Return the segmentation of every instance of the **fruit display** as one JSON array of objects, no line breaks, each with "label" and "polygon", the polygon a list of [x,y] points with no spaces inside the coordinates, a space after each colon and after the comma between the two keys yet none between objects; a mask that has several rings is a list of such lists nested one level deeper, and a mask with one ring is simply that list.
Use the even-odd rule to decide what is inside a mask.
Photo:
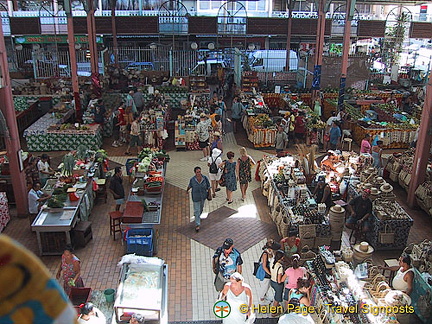
[{"label": "fruit display", "polygon": [[273,122],[269,116],[270,115],[265,114],[261,114],[255,117],[251,117],[253,118],[253,125],[257,128],[270,128],[275,126],[273,123]]}]

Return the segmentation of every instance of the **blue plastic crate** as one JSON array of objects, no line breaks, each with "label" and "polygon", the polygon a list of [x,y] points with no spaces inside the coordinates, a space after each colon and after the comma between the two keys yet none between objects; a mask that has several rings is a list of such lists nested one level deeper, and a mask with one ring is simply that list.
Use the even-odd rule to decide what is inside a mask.
[{"label": "blue plastic crate", "polygon": [[153,256],[153,239],[154,235],[153,233],[153,229],[149,228],[143,229],[129,229],[126,234],[127,253],[134,253],[138,255],[147,256]]}]

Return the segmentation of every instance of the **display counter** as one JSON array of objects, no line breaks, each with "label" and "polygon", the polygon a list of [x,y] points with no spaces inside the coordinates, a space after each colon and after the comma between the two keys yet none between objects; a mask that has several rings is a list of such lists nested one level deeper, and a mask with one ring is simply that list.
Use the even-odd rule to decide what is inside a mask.
[{"label": "display counter", "polygon": [[265,148],[274,146],[277,129],[273,127],[270,128],[259,126],[256,123],[257,118],[256,118],[254,113],[246,115],[243,120],[243,126],[247,132],[248,140],[252,142],[255,148]]},{"label": "display counter", "polygon": [[168,265],[164,264],[163,260],[156,258],[149,258],[126,255],[131,261],[137,263],[123,263],[120,275],[120,282],[118,287],[114,304],[115,319],[117,323],[129,323],[130,318],[133,313],[139,313],[144,316],[146,320],[153,323],[164,324],[168,324],[168,309],[167,305],[168,299]]},{"label": "display counter", "polygon": [[76,224],[81,214],[88,215],[93,205],[94,195],[91,182],[79,183],[73,186],[77,188],[76,194],[80,197],[77,201],[71,201],[68,196],[63,208],[49,208],[44,205],[31,225],[32,231],[36,232],[40,255],[62,255],[65,246],[72,243],[70,232]]},{"label": "display counter", "polygon": [[75,112],[71,109],[64,113],[56,113],[54,116],[52,113],[48,113],[43,116],[23,132],[27,143],[27,147],[29,151],[66,151],[75,150],[81,144],[85,145],[88,149],[95,150],[99,149],[102,144],[102,137],[100,125],[96,124],[86,126],[87,129],[83,130],[71,129],[61,129],[61,127],[55,127],[65,123],[73,114]]},{"label": "display counter", "polygon": [[[413,225],[413,220],[396,201],[388,202],[388,204],[394,204],[394,208],[398,208],[400,215],[393,215],[395,218],[385,219],[378,217],[379,213],[377,211],[377,203],[374,201],[373,208],[373,213],[371,219],[371,230],[366,235],[367,241],[377,250],[401,250],[406,247],[410,230]],[[353,198],[360,194],[356,186],[355,187],[351,182],[348,187],[348,194],[350,198]],[[386,237],[393,236],[392,242],[383,238],[383,234],[391,234]]]}]

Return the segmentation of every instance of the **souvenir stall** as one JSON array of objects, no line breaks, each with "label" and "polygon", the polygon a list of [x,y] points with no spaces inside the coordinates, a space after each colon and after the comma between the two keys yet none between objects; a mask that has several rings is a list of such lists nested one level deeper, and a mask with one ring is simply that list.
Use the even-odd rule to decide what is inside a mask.
[{"label": "souvenir stall", "polygon": [[119,264],[121,268],[119,281],[119,285],[116,291],[116,297],[114,303],[114,310],[115,322],[120,323],[129,323],[132,314],[138,313],[144,316],[146,320],[153,323],[164,324],[168,324],[168,266],[162,259],[145,257],[127,254],[123,256]]},{"label": "souvenir stall", "polygon": [[175,145],[177,149],[200,150],[198,142],[196,137],[195,128],[199,121],[199,117],[195,117],[194,115],[189,115],[181,116],[180,114],[175,122]]},{"label": "souvenir stall", "polygon": [[240,97],[241,102],[246,108],[245,114],[243,117],[243,126],[247,132],[248,140],[253,143],[255,148],[262,148],[274,146],[274,142],[277,131],[276,127],[271,119],[269,115],[270,111],[261,95],[247,95],[243,93]]},{"label": "souvenir stall", "polygon": [[430,181],[426,181],[419,185],[415,192],[417,202],[420,207],[431,216],[432,216],[432,181],[428,180]]},{"label": "souvenir stall", "polygon": [[423,242],[416,244],[411,244],[403,251],[410,256],[412,265],[414,268],[414,278],[413,291],[411,295],[412,301],[416,315],[425,323],[429,323],[432,319],[432,256],[432,242],[428,240],[424,240]]},{"label": "souvenir stall", "polygon": [[393,187],[389,184],[385,182],[384,178],[378,176],[378,170],[371,168],[364,170],[360,175],[360,180],[350,183],[348,187],[348,197],[351,199],[359,195],[363,189],[371,189],[371,194],[370,198],[373,203],[373,211],[371,219],[371,229],[366,235],[368,242],[377,250],[393,250],[402,249],[406,246],[410,230],[413,224],[413,220],[400,205],[396,201],[393,192]]},{"label": "souvenir stall", "polygon": [[288,233],[289,228],[294,227],[298,229],[301,241],[302,248],[309,249],[323,245],[330,245],[332,238],[328,218],[325,214],[325,206],[317,204],[307,186],[306,181],[307,179],[303,171],[304,169],[297,157],[289,156],[278,158],[265,155],[260,164],[260,171],[261,184],[263,191],[263,195],[268,198],[268,204],[272,210],[271,216],[278,228],[279,235],[284,238]]},{"label": "souvenir stall", "polygon": [[317,257],[305,263],[314,280],[314,285],[311,292],[311,305],[315,306],[320,323],[380,323],[396,324],[405,319],[413,312],[410,297],[402,292],[390,288],[384,276],[380,275],[378,268],[368,263],[363,263],[353,269],[351,264],[341,260],[339,256],[334,257],[330,252],[322,249]]},{"label": "souvenir stall", "polygon": [[51,111],[43,116],[32,125],[24,131],[23,135],[27,143],[27,147],[29,151],[59,151],[63,150],[67,151],[76,149],[81,143],[92,149],[98,149],[102,144],[102,137],[100,125],[84,125],[67,123],[69,119],[73,116],[74,112],[68,103],[62,102],[54,107]]}]

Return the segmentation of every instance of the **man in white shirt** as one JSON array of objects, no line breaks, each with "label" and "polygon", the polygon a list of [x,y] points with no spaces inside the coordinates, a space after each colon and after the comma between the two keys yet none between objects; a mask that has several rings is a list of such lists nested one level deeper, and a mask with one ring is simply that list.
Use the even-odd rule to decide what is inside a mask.
[{"label": "man in white shirt", "polygon": [[43,193],[40,189],[41,189],[41,185],[39,182],[35,182],[33,185],[32,189],[28,192],[28,202],[30,218],[30,222],[32,223],[38,214],[41,203],[51,198],[51,195],[47,195]]},{"label": "man in white shirt", "polygon": [[45,154],[42,154],[41,158],[38,163],[37,166],[39,172],[39,176],[41,187],[45,186],[47,180],[50,176],[54,174],[54,171],[50,166],[48,162],[48,155],[44,153]]}]

